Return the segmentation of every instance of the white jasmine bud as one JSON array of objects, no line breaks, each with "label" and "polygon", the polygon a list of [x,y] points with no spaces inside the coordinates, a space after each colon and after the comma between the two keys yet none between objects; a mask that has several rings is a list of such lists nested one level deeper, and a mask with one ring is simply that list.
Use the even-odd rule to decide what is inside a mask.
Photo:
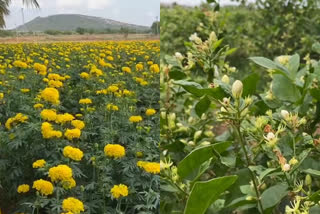
[{"label": "white jasmine bud", "polygon": [[233,83],[232,88],[232,94],[234,97],[235,98],[240,98],[242,94],[243,90],[243,85],[241,81],[239,80],[237,80]]},{"label": "white jasmine bud", "polygon": [[223,75],[222,79],[220,80],[223,82],[227,84],[229,84],[230,80],[228,76],[227,75]]}]

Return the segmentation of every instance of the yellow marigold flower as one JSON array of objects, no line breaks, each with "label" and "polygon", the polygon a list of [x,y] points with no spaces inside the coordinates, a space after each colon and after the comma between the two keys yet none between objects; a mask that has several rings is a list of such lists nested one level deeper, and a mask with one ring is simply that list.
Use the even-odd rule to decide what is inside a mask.
[{"label": "yellow marigold flower", "polygon": [[23,123],[27,121],[28,120],[28,116],[21,114],[23,113],[19,113],[14,117],[12,117],[7,120],[5,124],[5,126],[9,131],[12,127],[12,124],[17,123]]},{"label": "yellow marigold flower", "polygon": [[17,60],[13,62],[13,66],[18,67],[16,68],[21,68],[26,69],[28,66],[26,63],[19,60]]},{"label": "yellow marigold flower", "polygon": [[108,55],[107,60],[112,61],[115,59],[111,56],[109,56]]},{"label": "yellow marigold flower", "polygon": [[35,161],[32,166],[34,167],[32,168],[43,168],[45,166],[46,162],[44,159],[40,159],[40,160]]},{"label": "yellow marigold flower", "polygon": [[137,123],[142,121],[142,117],[140,116],[131,116],[129,119],[129,121],[133,123]]},{"label": "yellow marigold flower", "polygon": [[18,78],[20,80],[24,80],[25,78],[25,76],[23,75],[19,75]]},{"label": "yellow marigold flower", "polygon": [[104,152],[106,156],[116,158],[120,158],[125,156],[126,152],[125,153],[125,148],[122,146],[118,144],[107,144],[104,148]]},{"label": "yellow marigold flower", "polygon": [[103,75],[103,74],[102,70],[99,69],[95,67],[92,67],[90,71],[90,74],[95,75],[98,77],[99,76]]},{"label": "yellow marigold flower", "polygon": [[22,184],[24,185],[19,185],[17,189],[17,192],[20,193],[25,193],[29,192],[30,188],[30,186],[26,184]]},{"label": "yellow marigold flower", "polygon": [[158,65],[159,64],[154,64],[150,66],[150,69],[152,73],[159,73],[160,69]]},{"label": "yellow marigold flower", "polygon": [[84,72],[83,71],[80,75],[81,78],[85,79],[89,79],[90,77],[90,75],[88,73]]},{"label": "yellow marigold flower", "polygon": [[113,85],[112,85],[108,87],[107,90],[108,91],[113,92],[113,93],[118,91],[119,89],[117,86]]},{"label": "yellow marigold flower", "polygon": [[74,120],[71,122],[72,126],[73,126],[78,129],[82,130],[85,126],[85,123],[83,121],[79,120]]},{"label": "yellow marigold flower", "polygon": [[0,99],[1,101],[4,97],[4,93],[0,93]]},{"label": "yellow marigold flower", "polygon": [[118,111],[119,109],[120,108],[116,105],[111,104],[107,104],[107,110]]},{"label": "yellow marigold flower", "polygon": [[47,101],[53,104],[58,104],[60,103],[59,98],[60,94],[59,96],[59,91],[57,89],[53,88],[48,88],[44,89],[41,93],[41,98],[42,98]]},{"label": "yellow marigold flower", "polygon": [[76,118],[72,115],[68,113],[63,113],[65,114],[58,114],[56,120],[55,119],[56,123],[63,124],[67,122],[69,122],[75,119]]},{"label": "yellow marigold flower", "polygon": [[131,68],[127,67],[122,67],[122,71],[127,73],[131,73]]},{"label": "yellow marigold flower", "polygon": [[63,154],[64,156],[76,161],[81,161],[81,160],[83,157],[83,153],[80,149],[69,146],[65,146],[67,147],[64,147]]},{"label": "yellow marigold flower", "polygon": [[120,185],[114,185],[110,192],[111,192],[112,196],[117,199],[121,197],[126,197],[128,194],[128,188],[127,186],[123,184],[118,184]]},{"label": "yellow marigold flower", "polygon": [[75,198],[71,197],[68,198],[63,200],[62,207],[64,211],[73,213],[74,214],[79,214],[84,211],[84,207],[83,203],[79,200]]},{"label": "yellow marigold flower", "polygon": [[50,123],[46,122],[44,122],[43,124],[42,122],[41,130],[43,137],[43,138],[47,139],[56,137],[58,138],[62,137],[62,132],[60,131],[55,131]]},{"label": "yellow marigold flower", "polygon": [[72,170],[69,166],[65,165],[58,165],[58,166],[50,168],[49,171],[49,177],[50,177],[52,182],[63,181],[64,181],[68,180],[72,178]]},{"label": "yellow marigold flower", "polygon": [[156,112],[156,110],[154,109],[147,109],[146,111],[146,115],[149,116],[151,116],[155,114]]},{"label": "yellow marigold flower", "polygon": [[81,99],[79,100],[79,104],[92,104],[92,100],[88,98],[84,98],[86,99]]},{"label": "yellow marigold flower", "polygon": [[81,132],[81,130],[77,128],[73,129],[67,129],[64,135],[68,140],[73,140],[75,138],[80,138]]},{"label": "yellow marigold flower", "polygon": [[54,88],[59,88],[63,86],[63,83],[61,81],[57,80],[51,80],[48,82],[48,86]]},{"label": "yellow marigold flower", "polygon": [[136,64],[136,70],[138,71],[142,71],[144,67],[143,64],[139,63],[140,64]]},{"label": "yellow marigold flower", "polygon": [[19,90],[23,93],[26,93],[30,92],[30,89],[24,88]]},{"label": "yellow marigold flower", "polygon": [[43,104],[38,103],[33,106],[35,109],[39,109],[44,107]]},{"label": "yellow marigold flower", "polygon": [[137,164],[138,167],[143,168],[146,172],[154,174],[159,174],[160,172],[160,163],[154,162],[148,162],[142,161],[138,161]]},{"label": "yellow marigold flower", "polygon": [[47,67],[44,65],[37,63],[34,64],[34,69],[41,75],[45,76],[47,74],[46,70],[47,72]]},{"label": "yellow marigold flower", "polygon": [[41,115],[40,113],[42,119],[50,121],[55,121],[57,117],[56,110],[52,109],[44,109],[43,111],[42,109]]},{"label": "yellow marigold flower", "polygon": [[131,95],[134,93],[126,89],[124,91],[123,89],[123,94],[126,95],[130,96]]},{"label": "yellow marigold flower", "polygon": [[62,185],[64,189],[69,190],[67,189],[71,189],[76,186],[76,181],[72,178],[71,178],[68,180],[62,181]]},{"label": "yellow marigold flower", "polygon": [[51,195],[53,192],[54,188],[52,183],[48,181],[46,181],[42,179],[36,181],[34,181],[33,186],[33,188],[37,190],[40,194],[45,195]]}]

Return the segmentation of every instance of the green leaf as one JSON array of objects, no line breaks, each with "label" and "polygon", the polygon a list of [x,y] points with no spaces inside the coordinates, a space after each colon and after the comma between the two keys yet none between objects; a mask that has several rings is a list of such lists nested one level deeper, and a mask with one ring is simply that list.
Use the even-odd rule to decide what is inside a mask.
[{"label": "green leaf", "polygon": [[320,171],[312,169],[307,169],[302,171],[305,173],[308,174],[315,176],[320,176]]},{"label": "green leaf", "polygon": [[219,198],[220,195],[224,192],[237,180],[237,176],[227,176],[225,177],[215,178],[211,180],[202,182],[196,182],[191,192],[186,205],[185,209],[184,214],[204,214],[210,205]]},{"label": "green leaf", "polygon": [[259,75],[257,73],[253,73],[244,78],[242,82],[243,82],[243,96],[246,96],[255,94],[256,90],[256,85],[257,87],[258,82],[260,79]]},{"label": "green leaf", "polygon": [[289,74],[288,70],[282,65],[269,59],[262,57],[250,57],[249,59],[256,63],[257,64],[265,68],[270,69],[277,70],[281,72],[284,75],[288,76]]},{"label": "green leaf", "polygon": [[289,61],[289,65],[288,65],[290,73],[290,75],[291,79],[295,79],[297,72],[299,68],[300,62],[300,56],[298,54],[294,54],[294,55],[290,57]]},{"label": "green leaf", "polygon": [[179,162],[178,167],[178,172],[179,176],[183,179],[185,178],[199,168],[201,164],[210,159],[210,158],[215,156],[215,151],[219,153],[221,153],[227,149],[231,144],[231,142],[220,142],[222,143],[218,143],[211,145],[207,146],[198,148],[189,153],[183,160]]},{"label": "green leaf", "polygon": [[174,69],[170,71],[169,74],[170,79],[178,80],[185,79],[187,76],[185,73],[176,69]]},{"label": "green leaf", "polygon": [[296,102],[301,98],[301,94],[298,88],[294,85],[290,79],[285,76],[277,74],[275,74],[272,83],[272,89],[273,95],[282,101]]},{"label": "green leaf", "polygon": [[318,203],[320,200],[320,190],[312,194],[308,197],[308,201],[312,201],[316,203]]},{"label": "green leaf", "polygon": [[201,90],[204,94],[209,96],[215,99],[221,100],[222,99],[226,96],[226,94],[222,88],[220,87],[216,87],[218,88],[211,88],[203,89]]},{"label": "green leaf", "polygon": [[207,96],[204,96],[195,106],[195,111],[199,118],[200,117],[201,117],[203,113],[204,113],[209,109],[211,101],[210,103],[210,101]]},{"label": "green leaf", "polygon": [[316,99],[318,101],[320,101],[320,89],[315,88],[311,88],[313,89],[310,89],[310,93],[312,97]]},{"label": "green leaf", "polygon": [[263,209],[267,209],[273,207],[279,203],[282,199],[284,197],[288,194],[288,187],[287,185],[283,183],[284,184],[278,184],[269,188],[262,193],[261,198],[262,205]]},{"label": "green leaf", "polygon": [[312,46],[312,50],[318,53],[319,55],[320,53],[320,44],[318,41],[316,44],[315,42]]},{"label": "green leaf", "polygon": [[168,64],[173,66],[174,67],[180,67],[180,63],[177,59],[176,57],[167,55],[165,56],[165,60]]},{"label": "green leaf", "polygon": [[178,80],[173,82],[174,84],[182,86],[186,91],[198,97],[199,97],[203,96],[204,92],[200,89],[202,89],[202,86],[199,84],[195,82],[192,82],[184,80]]}]

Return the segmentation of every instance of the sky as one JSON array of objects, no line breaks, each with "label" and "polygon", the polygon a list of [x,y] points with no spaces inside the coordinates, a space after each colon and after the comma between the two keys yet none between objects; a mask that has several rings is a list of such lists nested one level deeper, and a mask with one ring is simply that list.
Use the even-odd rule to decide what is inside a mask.
[{"label": "sky", "polygon": [[80,14],[101,17],[123,22],[147,26],[151,26],[154,21],[160,16],[160,0],[38,0],[41,9],[37,9],[31,6],[26,6],[22,4],[23,0],[12,0],[10,7],[11,14],[5,17],[6,23],[6,29],[12,29],[22,24],[23,23],[22,12],[21,8],[23,8],[24,17],[25,23],[39,16],[44,17],[56,14]]}]

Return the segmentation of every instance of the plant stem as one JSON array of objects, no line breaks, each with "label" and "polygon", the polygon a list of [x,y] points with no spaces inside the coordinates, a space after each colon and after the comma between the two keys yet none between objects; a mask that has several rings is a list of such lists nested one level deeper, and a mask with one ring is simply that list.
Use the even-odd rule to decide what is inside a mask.
[{"label": "plant stem", "polygon": [[261,201],[260,194],[256,180],[254,172],[253,172],[249,169],[250,163],[250,161],[248,153],[246,149],[246,143],[244,138],[241,133],[240,127],[241,125],[241,112],[239,108],[240,108],[240,100],[239,98],[236,102],[237,112],[237,119],[235,127],[240,143],[242,149],[245,155],[247,167],[248,167],[252,180],[256,194],[259,208],[262,214],[264,212],[263,207]]}]

